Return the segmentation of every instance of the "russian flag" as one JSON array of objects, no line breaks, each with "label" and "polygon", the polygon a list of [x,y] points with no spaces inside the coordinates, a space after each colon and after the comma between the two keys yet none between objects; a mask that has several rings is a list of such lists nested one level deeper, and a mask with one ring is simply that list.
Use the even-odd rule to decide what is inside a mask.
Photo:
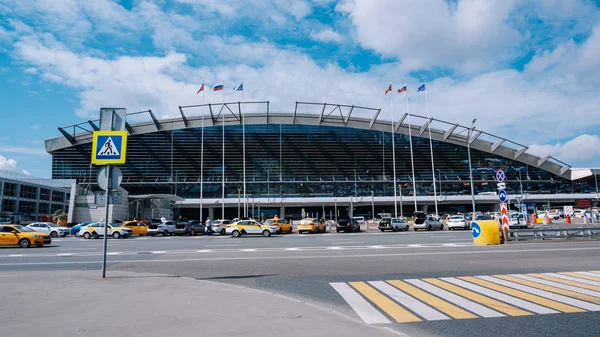
[{"label": "russian flag", "polygon": [[407,86],[405,85],[401,87],[398,91],[398,93],[406,92],[407,90]]},{"label": "russian flag", "polygon": [[221,84],[217,85],[213,88],[213,91],[222,91],[223,89],[223,85]]}]

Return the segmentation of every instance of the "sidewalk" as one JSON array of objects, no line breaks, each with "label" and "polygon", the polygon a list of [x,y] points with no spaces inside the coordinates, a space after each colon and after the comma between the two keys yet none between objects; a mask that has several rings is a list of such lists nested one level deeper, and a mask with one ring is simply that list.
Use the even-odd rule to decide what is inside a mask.
[{"label": "sidewalk", "polygon": [[209,281],[204,281],[161,275],[108,271],[109,278],[102,280],[99,271],[91,272],[73,271],[15,272],[0,272],[0,282],[3,286],[0,322],[4,336],[21,337],[112,336],[116,337],[135,336],[153,337],[256,336],[346,336],[350,337],[379,336],[398,336],[398,334],[382,328],[363,324],[359,318],[353,319],[327,309],[267,292]]}]

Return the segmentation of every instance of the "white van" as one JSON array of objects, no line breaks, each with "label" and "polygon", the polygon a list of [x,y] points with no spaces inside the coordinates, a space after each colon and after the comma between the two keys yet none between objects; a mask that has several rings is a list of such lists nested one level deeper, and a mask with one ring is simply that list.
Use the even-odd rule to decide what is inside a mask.
[{"label": "white van", "polygon": [[357,216],[352,218],[360,224],[364,224],[365,222],[365,218],[362,216]]}]

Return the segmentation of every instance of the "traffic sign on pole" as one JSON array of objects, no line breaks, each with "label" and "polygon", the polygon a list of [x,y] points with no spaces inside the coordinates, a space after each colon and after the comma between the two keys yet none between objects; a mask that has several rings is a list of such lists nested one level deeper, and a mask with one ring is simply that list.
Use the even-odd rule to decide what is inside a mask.
[{"label": "traffic sign on pole", "polygon": [[498,194],[498,198],[501,203],[505,203],[508,197],[506,191],[503,189],[501,189]]},{"label": "traffic sign on pole", "polygon": [[500,169],[496,173],[496,180],[501,183],[505,180],[505,175],[504,171]]},{"label": "traffic sign on pole", "polygon": [[97,165],[124,164],[126,159],[127,131],[97,131],[93,133],[92,154],[91,162]]}]

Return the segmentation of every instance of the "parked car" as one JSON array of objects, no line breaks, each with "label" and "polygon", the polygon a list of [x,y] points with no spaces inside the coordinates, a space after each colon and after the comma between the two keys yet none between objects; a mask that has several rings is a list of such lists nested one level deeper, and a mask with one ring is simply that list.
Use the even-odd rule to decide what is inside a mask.
[{"label": "parked car", "polygon": [[511,213],[509,216],[509,227],[512,228],[527,228],[527,223],[523,213]]},{"label": "parked car", "polygon": [[378,228],[383,232],[387,230],[391,230],[395,232],[398,231],[408,231],[409,229],[409,224],[403,220],[399,218],[383,218],[379,223],[379,224]]},{"label": "parked car", "polygon": [[72,227],[70,233],[72,235],[79,236],[79,232],[81,228],[90,224],[95,223],[93,222],[82,222]]},{"label": "parked car", "polygon": [[358,225],[361,225],[365,223],[365,219],[364,216],[356,216],[352,218],[360,224]]},{"label": "parked car", "polygon": [[339,232],[338,233],[342,231],[347,232],[360,232],[360,224],[357,219],[357,217],[350,218],[346,217],[341,217],[340,219],[339,217],[336,226],[336,232]]},{"label": "parked car", "polygon": [[264,221],[265,226],[266,225],[273,226],[277,226],[277,232],[280,233],[292,233],[293,229],[293,227],[291,223],[284,219],[272,218],[273,219],[268,219]]},{"label": "parked car", "polygon": [[187,235],[194,236],[198,234],[204,234],[205,232],[205,225],[199,221],[197,220],[190,220],[192,221],[183,222],[179,222],[175,227],[175,234],[180,235],[186,234]]},{"label": "parked car", "polygon": [[[220,219],[219,220],[215,220],[211,221],[212,228],[212,232],[214,233],[218,233],[221,235],[226,235],[227,224],[228,225],[232,224],[232,220]],[[248,219],[241,219],[244,220],[250,220]]]},{"label": "parked car", "polygon": [[326,232],[326,227],[324,223],[324,222],[317,218],[306,218],[301,220],[298,226],[298,233],[302,234],[302,233],[306,232],[315,233]]},{"label": "parked car", "polygon": [[18,246],[22,248],[27,248],[33,245],[40,247],[52,243],[51,236],[47,233],[37,232],[30,228],[19,225],[0,225],[0,246]]},{"label": "parked car", "polygon": [[261,235],[265,237],[268,237],[277,232],[277,226],[269,226],[253,220],[241,220],[231,224],[226,225],[226,233],[231,235],[234,237],[240,237],[243,235]]},{"label": "parked car", "polygon": [[140,222],[136,221],[127,221],[120,226],[131,229],[132,233],[132,235],[136,235],[143,236],[148,234],[148,226]]},{"label": "parked car", "polygon": [[476,217],[476,221],[479,220],[494,220],[494,219],[493,215],[487,214],[481,214]]},{"label": "parked car", "polygon": [[470,221],[466,219],[467,218],[463,215],[456,215],[449,218],[448,223],[448,229],[451,230],[458,228],[469,230],[470,228]]},{"label": "parked car", "polygon": [[[99,238],[104,236],[104,228],[105,224],[102,222],[97,222],[81,228],[78,236],[83,236],[84,239]],[[119,226],[118,224],[110,223],[107,229],[107,235],[112,237],[116,239],[122,238],[126,238],[131,236],[131,229]]]},{"label": "parked car", "polygon": [[443,230],[443,224],[441,221],[430,215],[427,215],[423,212],[414,212],[413,215],[414,220],[413,229],[414,231],[418,231],[420,229],[425,229],[429,231],[434,230]]},{"label": "parked car", "polygon": [[47,233],[53,238],[59,237],[64,237],[70,234],[70,229],[66,227],[61,227],[51,222],[38,222],[27,225],[26,227],[30,228],[36,232],[40,232]]},{"label": "parked car", "polygon": [[147,234],[152,236],[156,235],[161,234],[165,236],[171,235],[175,233],[175,229],[176,223],[175,221],[170,221],[170,220],[158,223],[154,222],[154,219],[153,222],[148,226],[148,230]]}]

